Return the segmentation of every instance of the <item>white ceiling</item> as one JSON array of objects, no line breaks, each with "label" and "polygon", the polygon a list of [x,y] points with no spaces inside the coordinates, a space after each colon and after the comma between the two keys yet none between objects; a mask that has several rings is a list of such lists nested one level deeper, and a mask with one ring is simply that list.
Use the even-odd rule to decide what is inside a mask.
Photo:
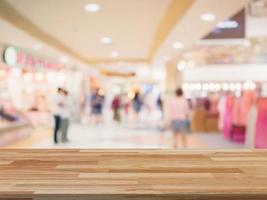
[{"label": "white ceiling", "polygon": [[[76,51],[83,56],[93,60],[110,59],[110,51],[117,50],[120,54],[120,58],[135,59],[144,59],[148,57],[150,48],[161,19],[165,13],[170,1],[168,0],[95,0],[92,2],[97,3],[101,6],[101,10],[96,13],[89,13],[84,11],[84,6],[93,1],[87,0],[7,0],[7,2],[36,25],[40,27],[45,32],[51,35],[62,42],[67,46]],[[113,39],[114,44],[110,46],[101,45],[99,41],[102,36],[108,36]]]},{"label": "white ceiling", "polygon": [[[161,47],[156,56],[154,61],[155,65],[164,66],[164,59],[163,61],[164,56],[168,56],[173,60],[177,60],[179,57],[179,50],[172,48],[172,44],[176,41],[183,42],[185,47],[182,51],[187,49],[191,47],[197,43],[201,38],[211,31],[216,24],[220,21],[224,20],[228,18],[246,6],[249,0],[235,0],[231,1],[229,0],[225,1],[219,0],[197,0],[190,9],[184,16],[177,24],[161,46]],[[216,15],[216,20],[211,22],[205,22],[200,19],[200,16],[205,13],[212,13]]]},{"label": "white ceiling", "polygon": [[12,45],[22,49],[29,52],[33,52],[38,55],[39,53],[42,57],[46,57],[46,58],[55,60],[60,58],[63,54],[62,54],[51,48],[43,44],[43,48],[42,50],[38,51],[34,51],[34,47],[34,45],[41,44],[42,44],[41,42],[34,38],[7,22],[0,18],[0,45]]},{"label": "white ceiling", "polygon": [[[110,59],[110,54],[111,50],[118,50],[120,54],[119,60],[124,58],[133,59],[145,59],[149,56],[149,52],[157,29],[171,0],[73,0],[5,0],[43,30],[62,42],[67,46],[87,58],[94,60]],[[212,29],[217,22],[230,16],[246,5],[249,0],[241,0],[227,1],[217,0],[195,0],[195,2],[185,15],[177,24],[161,46],[155,58],[156,61],[162,61],[165,54],[175,59],[180,52],[172,48],[172,43],[176,41],[182,41],[187,49]],[[6,22],[0,19],[0,43],[6,43],[32,50],[33,45],[42,43]],[[44,48],[38,52],[42,55],[58,59],[65,54],[44,44]],[[101,10],[97,13],[88,13],[84,11],[84,5],[90,2],[95,2],[101,4]],[[218,17],[216,21],[207,23],[200,20],[200,15],[206,12],[212,12]],[[109,46],[102,45],[99,41],[102,36],[110,36],[114,40],[114,44]]]},{"label": "white ceiling", "polygon": [[[28,34],[22,31],[16,27],[11,24],[0,18],[0,48],[9,45],[14,46],[21,49],[26,52],[27,52],[32,55],[52,61],[57,62],[62,62],[62,57],[66,57],[69,61],[64,65],[69,66],[76,65],[80,67],[86,67],[87,63],[84,63],[74,58],[70,57],[66,54],[65,53],[51,47]],[[42,45],[42,48],[39,50],[35,50],[33,47],[37,45]],[[95,73],[96,70],[94,68],[90,68],[91,73]]]}]

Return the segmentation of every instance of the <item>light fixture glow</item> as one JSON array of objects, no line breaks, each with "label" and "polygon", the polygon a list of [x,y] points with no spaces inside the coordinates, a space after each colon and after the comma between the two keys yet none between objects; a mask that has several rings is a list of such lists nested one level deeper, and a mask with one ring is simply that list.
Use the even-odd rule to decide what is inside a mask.
[{"label": "light fixture glow", "polygon": [[227,21],[222,21],[217,24],[217,27],[221,29],[233,29],[238,27],[239,25],[237,21],[231,20],[225,20]]},{"label": "light fixture glow", "polygon": [[188,90],[189,89],[190,90],[194,90],[195,88],[195,84],[191,83],[190,82]]},{"label": "light fixture glow", "polygon": [[186,66],[186,62],[183,60],[181,61],[177,64],[177,70],[182,71],[184,70]]},{"label": "light fixture glow", "polygon": [[136,94],[132,91],[130,91],[130,93],[129,91],[127,95],[129,99],[134,99],[135,95]]},{"label": "light fixture glow", "polygon": [[216,17],[213,13],[206,13],[201,15],[201,20],[209,22],[213,21],[217,18]]},{"label": "light fixture glow", "polygon": [[187,90],[189,89],[189,84],[185,83],[182,85],[182,89],[186,91]]},{"label": "light fixture glow", "polygon": [[217,83],[215,85],[215,90],[217,91],[221,90],[222,87],[221,84]]},{"label": "light fixture glow", "polygon": [[109,37],[105,37],[107,36],[103,37],[102,37],[100,41],[101,41],[102,44],[111,44],[112,43],[112,39]]},{"label": "light fixture glow", "polygon": [[256,83],[251,80],[247,80],[243,85],[243,89],[246,90],[255,90],[256,88]]},{"label": "light fixture glow", "polygon": [[95,3],[88,3],[90,4],[86,4],[84,7],[84,9],[88,12],[98,12],[100,9],[100,5],[99,5]]},{"label": "light fixture glow", "polygon": [[209,90],[214,91],[216,87],[216,84],[212,83],[210,83],[208,87]]},{"label": "light fixture glow", "polygon": [[98,93],[100,96],[104,96],[105,92],[103,89],[99,89],[98,92]]},{"label": "light fixture glow", "polygon": [[202,88],[202,87],[201,83],[196,83],[195,86],[195,90],[196,90],[200,91]]},{"label": "light fixture glow", "polygon": [[235,83],[230,83],[229,86],[230,91],[234,91],[235,89]]},{"label": "light fixture glow", "polygon": [[119,55],[120,54],[116,51],[112,51],[111,54],[112,59],[113,58],[117,58]]},{"label": "light fixture glow", "polygon": [[223,83],[222,85],[222,89],[225,91],[229,90],[229,87],[227,83]]},{"label": "light fixture glow", "polygon": [[236,90],[240,91],[242,88],[242,84],[240,83],[236,83],[235,88]]},{"label": "light fixture glow", "polygon": [[44,79],[44,75],[40,72],[38,73],[36,73],[34,79],[35,77],[35,81],[40,82],[42,82]]},{"label": "light fixture glow", "polygon": [[172,44],[173,48],[178,49],[180,49],[184,47],[183,43],[181,42],[176,42]]},{"label": "light fixture glow", "polygon": [[208,90],[209,88],[209,84],[205,83],[202,85],[203,90]]}]

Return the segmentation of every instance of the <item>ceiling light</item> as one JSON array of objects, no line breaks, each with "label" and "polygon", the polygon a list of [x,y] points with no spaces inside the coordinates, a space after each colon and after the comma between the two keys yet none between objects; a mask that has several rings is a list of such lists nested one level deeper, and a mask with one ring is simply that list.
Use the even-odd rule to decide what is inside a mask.
[{"label": "ceiling light", "polygon": [[119,55],[120,54],[116,51],[112,51],[111,54],[112,59],[113,58],[117,58]]},{"label": "ceiling light", "polygon": [[217,28],[224,29],[233,29],[238,27],[239,25],[237,21],[231,20],[225,20],[227,21],[222,21],[217,24]]},{"label": "ceiling light", "polygon": [[112,43],[112,39],[109,37],[102,37],[100,41],[101,41],[102,44],[111,44]]},{"label": "ceiling light", "polygon": [[86,4],[84,7],[84,9],[88,12],[98,12],[100,9],[100,5],[99,5],[95,3],[88,3],[90,4]]},{"label": "ceiling light", "polygon": [[201,15],[201,20],[206,21],[208,22],[213,21],[217,18],[216,17],[213,13],[206,13]]},{"label": "ceiling light", "polygon": [[39,50],[43,48],[43,45],[41,44],[35,44],[33,47],[34,50]]},{"label": "ceiling light", "polygon": [[174,44],[173,42],[173,46],[172,44],[173,48],[178,49],[180,49],[184,47],[183,43],[181,42],[175,42]]}]

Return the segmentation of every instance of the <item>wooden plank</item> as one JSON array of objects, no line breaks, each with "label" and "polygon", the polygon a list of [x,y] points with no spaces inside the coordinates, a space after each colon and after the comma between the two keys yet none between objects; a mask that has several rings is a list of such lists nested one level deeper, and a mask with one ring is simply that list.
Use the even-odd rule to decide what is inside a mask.
[{"label": "wooden plank", "polygon": [[205,199],[267,199],[267,160],[266,162],[267,151],[250,150],[218,151],[207,150],[201,151],[147,150],[126,150],[74,149],[0,149],[0,200],[4,198],[24,198],[43,199],[47,198],[64,199],[133,199],[137,200],[142,199],[190,199],[194,200]]}]

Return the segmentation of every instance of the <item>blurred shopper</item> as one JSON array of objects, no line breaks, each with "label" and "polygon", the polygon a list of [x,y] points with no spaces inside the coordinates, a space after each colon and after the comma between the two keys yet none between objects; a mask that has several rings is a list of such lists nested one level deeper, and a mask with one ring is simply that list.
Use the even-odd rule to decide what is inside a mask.
[{"label": "blurred shopper", "polygon": [[115,97],[113,98],[111,107],[113,111],[113,117],[114,121],[119,122],[120,122],[121,118],[120,115],[120,111],[119,113],[121,105],[121,100],[120,95],[115,95]]},{"label": "blurred shopper", "polygon": [[97,89],[96,91],[92,93],[91,100],[91,114],[93,123],[98,124],[102,121],[102,113],[104,102],[104,94],[102,94],[101,89]]},{"label": "blurred shopper", "polygon": [[187,141],[186,136],[185,134],[189,132],[188,122],[189,118],[190,111],[189,106],[187,101],[183,96],[183,90],[179,87],[176,91],[176,97],[170,100],[169,104],[165,106],[167,106],[167,123],[170,127],[171,128],[173,133],[174,139],[173,147],[176,148],[178,147],[178,141],[180,137],[184,149],[185,148],[187,147]]},{"label": "blurred shopper", "polygon": [[129,118],[129,114],[130,106],[131,104],[128,96],[127,93],[123,93],[121,97],[121,108],[122,106],[124,113],[123,111],[123,116],[122,120],[123,119],[125,123],[128,123],[129,119],[127,118]]},{"label": "blurred shopper", "polygon": [[161,97],[161,95],[159,95],[157,99],[156,104],[161,113],[161,118],[163,118],[163,101]]},{"label": "blurred shopper", "polygon": [[141,111],[143,103],[141,97],[140,98],[140,93],[138,92],[136,92],[134,97],[133,99],[133,103],[132,101],[133,105],[133,109],[135,114],[136,121],[140,120],[139,119],[139,114]]},{"label": "blurred shopper", "polygon": [[61,120],[60,127],[62,142],[69,142],[67,135],[69,126],[70,116],[70,105],[69,94],[67,90],[63,90],[63,96],[64,94],[63,100],[63,104]]},{"label": "blurred shopper", "polygon": [[55,126],[54,127],[54,143],[58,143],[58,134],[61,124],[63,110],[64,104],[64,90],[62,88],[58,88],[57,90],[57,94],[55,98],[54,113]]}]

